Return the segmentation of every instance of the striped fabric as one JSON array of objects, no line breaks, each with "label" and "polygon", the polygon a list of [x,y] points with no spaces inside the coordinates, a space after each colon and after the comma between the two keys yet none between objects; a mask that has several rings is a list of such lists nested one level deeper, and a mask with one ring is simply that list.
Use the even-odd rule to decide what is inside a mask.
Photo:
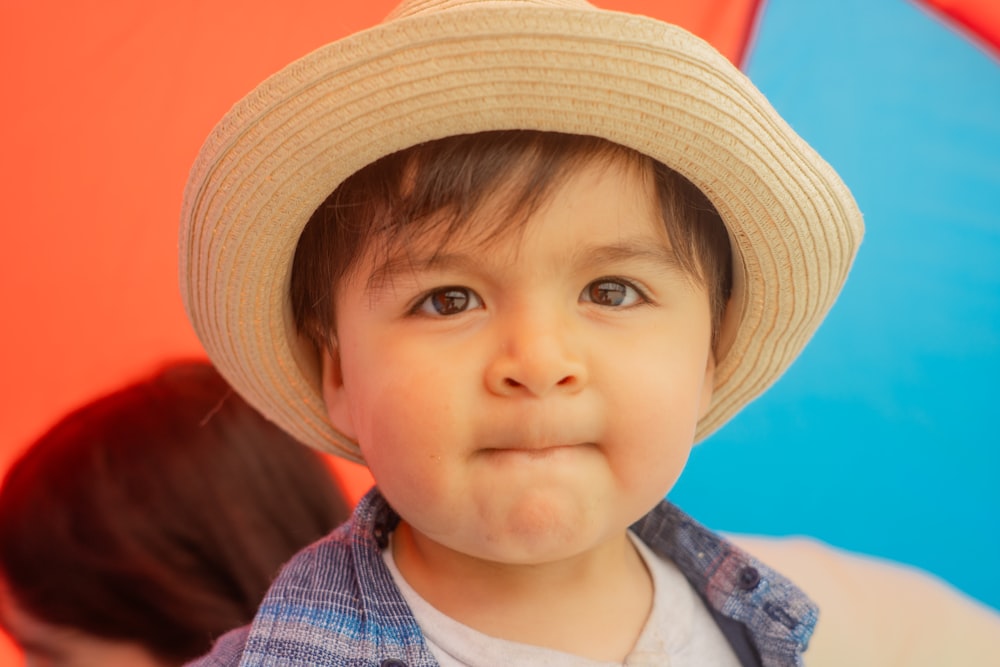
[{"label": "striped fabric", "polygon": [[[221,638],[210,654],[190,664],[195,667],[242,666],[297,667],[324,665],[359,667],[437,667],[437,662],[426,647],[418,625],[384,565],[380,552],[399,519],[375,488],[359,504],[351,520],[329,536],[299,553],[281,572],[263,602],[252,625],[231,632]],[[632,528],[659,556],[673,560],[700,594],[744,665],[798,666],[817,619],[817,608],[804,594],[782,576],[702,526],[665,500]]]}]

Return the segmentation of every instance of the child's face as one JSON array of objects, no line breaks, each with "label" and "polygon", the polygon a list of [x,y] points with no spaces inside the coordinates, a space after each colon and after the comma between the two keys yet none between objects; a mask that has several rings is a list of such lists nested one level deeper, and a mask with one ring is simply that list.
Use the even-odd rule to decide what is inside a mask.
[{"label": "child's face", "polygon": [[484,246],[470,236],[493,220],[473,217],[461,238],[426,238],[407,248],[408,260],[377,267],[374,257],[363,258],[336,295],[337,353],[324,362],[324,392],[332,423],[357,441],[380,489],[414,534],[435,544],[479,559],[515,564],[547,562],[583,553],[624,536],[625,529],[664,497],[683,468],[693,442],[696,424],[709,405],[714,365],[710,349],[710,315],[707,291],[675,265],[658,211],[651,178],[622,162],[578,166],[529,219],[521,234],[509,233]]}]

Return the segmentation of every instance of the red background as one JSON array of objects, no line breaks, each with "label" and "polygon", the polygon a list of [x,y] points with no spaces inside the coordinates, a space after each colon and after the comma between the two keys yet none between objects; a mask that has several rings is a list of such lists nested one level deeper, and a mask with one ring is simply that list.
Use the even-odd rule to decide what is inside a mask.
[{"label": "red background", "polygon": [[[268,74],[322,44],[377,22],[397,3],[393,0],[354,3],[313,0],[141,3],[119,0],[85,3],[12,1],[0,6],[0,65],[4,87],[0,132],[3,215],[0,272],[4,313],[0,357],[3,379],[0,426],[0,472],[61,413],[148,370],[164,358],[203,354],[184,314],[177,289],[176,232],[181,195],[187,172],[204,138],[228,108]],[[745,27],[757,3],[746,0],[692,3],[657,0],[603,0],[601,6],[670,19],[707,38],[737,61],[745,45]],[[352,500],[370,483],[364,468],[336,463]],[[15,664],[17,654],[0,634],[0,665]]]}]

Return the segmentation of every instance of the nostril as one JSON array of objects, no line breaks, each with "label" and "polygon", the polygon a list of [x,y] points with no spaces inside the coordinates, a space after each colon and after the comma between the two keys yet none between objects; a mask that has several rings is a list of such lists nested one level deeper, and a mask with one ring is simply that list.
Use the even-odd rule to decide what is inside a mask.
[{"label": "nostril", "polygon": [[504,381],[505,385],[512,388],[517,388],[523,386],[520,382],[508,377]]},{"label": "nostril", "polygon": [[575,377],[571,375],[563,378],[557,383],[560,386],[565,386],[571,384],[575,381]]}]

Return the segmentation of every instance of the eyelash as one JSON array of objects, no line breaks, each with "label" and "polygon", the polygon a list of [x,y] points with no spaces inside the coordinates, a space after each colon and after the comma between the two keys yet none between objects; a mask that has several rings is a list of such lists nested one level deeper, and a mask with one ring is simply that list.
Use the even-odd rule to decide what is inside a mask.
[{"label": "eyelash", "polygon": [[[433,317],[450,317],[481,306],[483,301],[474,290],[460,286],[447,286],[433,289],[420,296],[408,311],[410,315],[425,315]],[[651,301],[645,291],[630,281],[616,276],[606,276],[590,282],[586,285],[580,296],[581,301],[608,308],[627,308],[650,303]],[[593,290],[602,289],[606,292],[611,292],[611,286],[621,286],[626,300],[630,291],[634,293],[634,302],[630,303],[603,304],[593,299]],[[443,298],[448,300],[448,305],[454,306],[455,300],[464,300],[454,312],[444,313],[435,306],[434,298]]]}]

